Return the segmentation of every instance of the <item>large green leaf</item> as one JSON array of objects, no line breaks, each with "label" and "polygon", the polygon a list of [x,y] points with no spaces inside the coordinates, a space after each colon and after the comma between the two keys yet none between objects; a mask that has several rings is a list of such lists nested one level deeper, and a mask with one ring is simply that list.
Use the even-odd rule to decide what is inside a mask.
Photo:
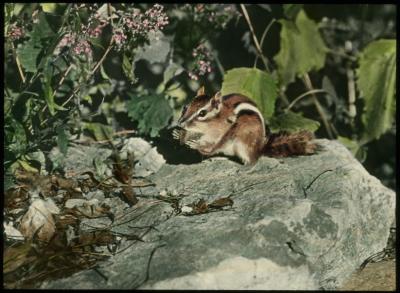
[{"label": "large green leaf", "polygon": [[17,50],[17,54],[21,63],[26,72],[36,72],[37,70],[37,58],[41,51],[41,47],[35,47],[35,42],[31,39],[26,42],[18,47]]},{"label": "large green leaf", "polygon": [[168,125],[169,121],[173,115],[173,111],[168,102],[165,98],[161,95],[152,94],[147,96],[138,96],[132,97],[130,101],[127,102],[127,108],[128,116],[134,120],[138,121],[138,127],[140,132],[144,134],[149,134],[153,137],[157,136],[160,130]]},{"label": "large green leaf", "polygon": [[37,60],[39,55],[43,48],[43,40],[54,36],[54,33],[50,27],[44,15],[40,14],[38,22],[33,25],[33,29],[28,35],[30,38],[24,44],[18,46],[17,50],[17,54],[25,71],[30,72],[37,72]]},{"label": "large green leaf", "polygon": [[307,16],[302,9],[297,15],[295,22],[288,20],[279,20],[282,26],[280,36],[280,51],[274,58],[278,66],[278,72],[282,86],[285,86],[293,81],[294,81],[296,75],[301,76],[312,70],[318,70],[324,66],[327,49],[319,33],[317,23],[307,17]]},{"label": "large green leaf", "polygon": [[134,71],[134,61],[125,54],[123,54],[123,57],[122,68],[125,75],[129,80],[131,83],[135,83],[136,81],[136,79]]},{"label": "large green leaf", "polygon": [[275,108],[275,103],[277,96],[277,90],[275,82],[272,76],[265,72],[255,68],[236,68],[228,71],[225,75],[221,91],[222,95],[237,93],[245,95],[252,99],[259,107],[265,119],[269,119],[273,115]]},{"label": "large green leaf", "polygon": [[282,131],[286,131],[290,133],[302,130],[308,130],[314,133],[318,129],[320,125],[318,121],[312,120],[304,117],[300,114],[289,111],[288,112],[272,117],[269,127],[272,132]]},{"label": "large green leaf", "polygon": [[47,59],[46,62],[43,72],[43,76],[41,79],[44,96],[45,99],[50,113],[53,117],[55,114],[57,109],[58,110],[67,110],[67,109],[63,107],[56,104],[55,101],[54,91],[51,84],[54,72],[54,71],[51,64],[49,59]]},{"label": "large green leaf", "polygon": [[371,43],[364,49],[359,58],[359,67],[357,71],[357,85],[364,99],[365,105],[362,117],[362,121],[364,125],[364,131],[361,140],[364,143],[373,139],[377,139],[391,127],[395,113],[395,99],[396,77],[396,40],[379,40]]}]

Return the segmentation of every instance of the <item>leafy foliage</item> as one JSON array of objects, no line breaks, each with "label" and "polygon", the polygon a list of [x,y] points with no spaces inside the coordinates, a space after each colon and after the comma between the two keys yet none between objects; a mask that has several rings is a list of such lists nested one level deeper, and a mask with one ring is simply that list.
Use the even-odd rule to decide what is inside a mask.
[{"label": "leafy foliage", "polygon": [[284,86],[294,81],[295,76],[302,76],[306,73],[312,70],[318,70],[324,66],[327,49],[319,33],[317,24],[313,20],[309,19],[302,9],[297,15],[295,22],[288,20],[279,20],[282,26],[281,30],[280,51],[274,58],[277,64],[281,85]]},{"label": "leafy foliage", "polygon": [[164,97],[164,96],[154,94],[146,96],[140,96],[132,97],[130,101],[128,101],[127,106],[128,112],[128,116],[134,120],[138,121],[138,127],[139,131],[143,134],[148,134],[152,137],[157,136],[159,131],[163,128],[167,126],[173,114],[173,111],[168,102]]},{"label": "leafy foliage", "polygon": [[236,68],[227,72],[224,77],[224,81],[222,85],[221,93],[224,95],[233,93],[237,93],[245,95],[252,99],[259,107],[266,120],[267,119],[271,118],[275,109],[275,103],[277,96],[277,91],[274,79],[267,73],[255,68]]},{"label": "leafy foliage", "polygon": [[358,78],[357,83],[365,102],[365,106],[362,116],[362,121],[365,128],[362,135],[362,140],[367,141],[378,138],[391,127],[394,119],[395,111],[396,70],[396,40],[379,40],[369,44],[363,51],[360,56],[359,62],[360,66],[357,71]]},{"label": "leafy foliage", "polygon": [[[257,103],[272,131],[309,129],[321,137],[336,138],[349,148],[361,160],[366,157],[366,167],[376,151],[394,140],[396,50],[395,7],[390,5],[374,6],[360,5],[349,8],[342,6],[329,7],[304,4],[272,4],[245,5],[255,30],[251,31],[240,6],[228,4],[129,4],[7,3],[5,7],[5,74],[4,78],[5,156],[5,171],[15,170],[18,166],[28,170],[38,170],[38,158],[31,154],[41,152],[47,157],[51,147],[58,146],[60,157],[67,152],[71,139],[81,141],[89,133],[97,140],[105,140],[124,129],[137,128],[137,134],[154,137],[168,135],[168,131],[164,132],[179,115],[181,108],[200,86],[205,85],[206,91],[212,94],[221,88],[223,95],[235,92],[247,95]],[[393,178],[393,155],[385,153],[386,159],[376,160],[374,169],[387,178]],[[256,38],[262,50],[256,49]],[[304,77],[303,83],[295,77]],[[311,83],[304,87],[307,78]]]}]

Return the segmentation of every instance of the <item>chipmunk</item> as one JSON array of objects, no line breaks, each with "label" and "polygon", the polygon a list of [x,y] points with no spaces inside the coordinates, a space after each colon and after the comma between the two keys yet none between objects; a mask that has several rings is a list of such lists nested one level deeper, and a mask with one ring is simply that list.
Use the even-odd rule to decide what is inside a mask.
[{"label": "chipmunk", "polygon": [[204,87],[201,87],[198,91],[196,96],[191,103],[185,106],[178,121],[178,129],[173,130],[173,137],[189,147],[198,151],[202,154],[208,156],[219,154],[238,157],[245,164],[254,164],[260,156],[264,155],[278,157],[284,157],[292,155],[306,155],[313,154],[316,146],[311,141],[314,135],[306,130],[291,134],[283,132],[273,134],[267,133],[264,121],[263,115],[251,99],[241,94],[231,94],[223,96],[218,92],[212,97],[205,94]]}]

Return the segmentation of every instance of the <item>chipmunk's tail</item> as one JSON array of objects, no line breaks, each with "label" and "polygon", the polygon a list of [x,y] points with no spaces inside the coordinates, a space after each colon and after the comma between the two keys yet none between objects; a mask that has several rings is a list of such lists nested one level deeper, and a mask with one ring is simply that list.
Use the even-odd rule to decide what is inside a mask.
[{"label": "chipmunk's tail", "polygon": [[263,150],[264,155],[272,157],[285,157],[295,155],[309,155],[315,153],[316,145],[311,141],[314,139],[314,135],[308,131],[305,130],[294,133],[280,132],[279,133],[271,134]]}]

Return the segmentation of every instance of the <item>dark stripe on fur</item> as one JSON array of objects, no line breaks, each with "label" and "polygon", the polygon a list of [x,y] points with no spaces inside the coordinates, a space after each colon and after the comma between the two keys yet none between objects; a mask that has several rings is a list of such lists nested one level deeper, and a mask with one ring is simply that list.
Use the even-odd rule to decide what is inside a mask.
[{"label": "dark stripe on fur", "polygon": [[229,94],[222,97],[222,101],[224,101],[224,102],[232,98],[236,97],[240,97],[245,99],[245,101],[241,101],[239,102],[234,104],[235,107],[238,103],[241,103],[245,102],[250,104],[256,106],[256,102],[255,104],[252,100],[245,96],[240,94],[234,93],[233,94]]},{"label": "dark stripe on fur", "polygon": [[221,98],[223,99],[221,100],[226,101],[233,97],[237,95],[238,94],[228,94],[230,95],[226,95]]}]

